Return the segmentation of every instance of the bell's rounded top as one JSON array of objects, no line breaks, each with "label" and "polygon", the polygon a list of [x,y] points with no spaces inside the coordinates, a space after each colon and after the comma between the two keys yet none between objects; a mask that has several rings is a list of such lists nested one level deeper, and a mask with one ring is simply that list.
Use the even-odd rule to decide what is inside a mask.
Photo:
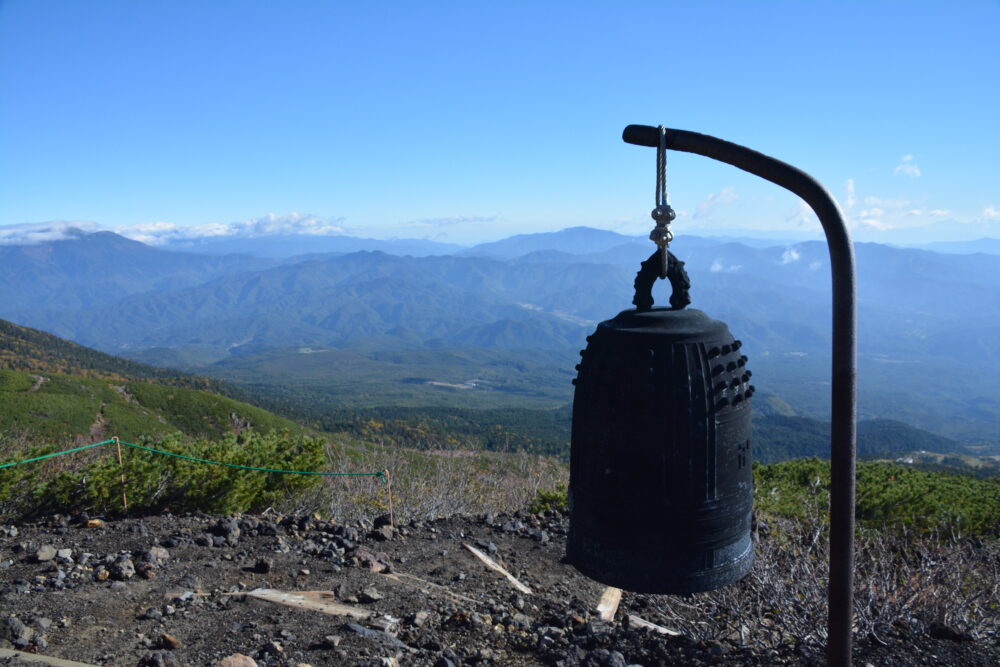
[{"label": "bell's rounded top", "polygon": [[680,343],[689,341],[728,338],[732,337],[727,325],[723,322],[713,319],[702,311],[695,309],[678,310],[667,308],[654,308],[647,311],[640,311],[629,309],[621,312],[612,319],[599,323],[599,327],[621,332],[667,336],[674,342]]}]

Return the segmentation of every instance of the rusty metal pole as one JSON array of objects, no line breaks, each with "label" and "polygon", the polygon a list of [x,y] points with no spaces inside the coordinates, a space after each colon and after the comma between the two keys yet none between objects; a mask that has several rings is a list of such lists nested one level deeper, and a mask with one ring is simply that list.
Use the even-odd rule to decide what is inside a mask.
[{"label": "rusty metal pole", "polygon": [[[828,664],[835,667],[851,666],[854,571],[854,530],[856,439],[856,274],[853,248],[847,228],[837,205],[825,188],[809,175],[788,164],[745,147],[707,135],[682,130],[666,129],[667,148],[701,155],[727,163],[786,188],[800,197],[813,209],[823,226],[830,254],[832,278],[832,397],[830,528],[830,575],[828,593],[828,631],[827,654]],[[659,129],[653,126],[629,125],[623,132],[624,142],[656,148],[659,142]]]}]

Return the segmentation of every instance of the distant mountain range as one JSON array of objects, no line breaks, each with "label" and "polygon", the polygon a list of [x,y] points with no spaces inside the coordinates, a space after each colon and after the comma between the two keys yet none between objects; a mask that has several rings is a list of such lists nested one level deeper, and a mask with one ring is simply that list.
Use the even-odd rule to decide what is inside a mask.
[{"label": "distant mountain range", "polygon": [[[150,247],[107,232],[27,246],[0,246],[0,317],[48,331],[101,350],[212,373],[236,359],[268,359],[306,349],[339,349],[370,356],[385,350],[422,350],[446,360],[448,350],[508,350],[514,364],[520,350],[552,350],[553,369],[562,367],[567,352],[581,348],[595,323],[631,306],[632,281],[639,262],[654,250],[647,240],[578,226],[559,232],[517,236],[448,254],[398,255],[377,251],[320,253],[283,258],[182,252]],[[873,418],[891,417],[969,442],[1000,443],[1000,257],[986,254],[959,255],[862,243],[856,245],[859,276],[860,415]],[[821,241],[754,248],[736,241],[680,236],[671,247],[691,273],[693,305],[726,322],[745,344],[761,388],[786,400],[799,413],[824,418],[828,409],[830,305],[828,255]],[[564,375],[540,370],[540,375],[562,383]],[[664,304],[667,287],[659,286],[655,298]],[[343,251],[348,237],[330,237]],[[308,238],[314,251],[323,248],[318,240]],[[551,397],[566,389],[542,392]]]},{"label": "distant mountain range", "polygon": [[539,309],[525,300],[534,299],[547,306],[566,277],[562,265],[542,272],[536,264],[513,267],[500,262],[449,257],[410,258],[376,253],[356,253],[216,278],[199,286],[133,295],[112,304],[74,311],[34,310],[15,314],[33,325],[110,352],[140,350],[151,347],[216,346],[221,357],[270,347],[371,345],[381,340],[382,345],[398,346],[561,347],[576,344],[583,336],[581,323]]},{"label": "distant mountain range", "polygon": [[395,239],[383,240],[353,237],[344,235],[288,234],[274,234],[263,236],[220,236],[170,240],[162,249],[214,255],[245,254],[258,257],[285,258],[313,254],[343,254],[362,251],[377,251],[398,255],[422,256],[451,254],[465,250],[466,246],[419,239]]},{"label": "distant mountain range", "polygon": [[961,241],[937,242],[918,245],[916,247],[937,252],[961,254],[972,254],[979,253],[996,255],[1000,255],[1000,239],[992,238],[981,238],[977,240],[967,241]]},{"label": "distant mountain range", "polygon": [[96,232],[71,239],[28,245],[0,245],[0,311],[5,314],[32,309],[46,309],[65,312],[116,302],[128,295],[164,291],[201,284],[218,277],[234,273],[260,270],[278,264],[276,260],[237,255],[215,257],[188,253],[176,253],[154,248],[109,232]]},{"label": "distant mountain range", "polygon": [[554,251],[573,256],[593,254],[625,244],[630,244],[641,241],[641,237],[631,237],[610,231],[584,227],[573,227],[559,231],[517,235],[498,241],[479,244],[460,253],[466,256],[479,256],[503,259],[512,259],[538,252]]}]

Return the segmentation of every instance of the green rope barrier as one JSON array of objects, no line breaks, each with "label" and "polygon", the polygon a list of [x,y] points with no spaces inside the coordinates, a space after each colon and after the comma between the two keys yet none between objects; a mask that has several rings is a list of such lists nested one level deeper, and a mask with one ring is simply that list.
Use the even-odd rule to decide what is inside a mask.
[{"label": "green rope barrier", "polygon": [[[123,441],[117,441],[121,444],[137,449],[154,453],[196,462],[254,471],[288,474],[328,476],[373,476],[378,477],[385,483],[386,477],[384,472],[364,473],[300,471],[276,469],[221,462],[198,458],[157,449]],[[0,469],[41,460],[88,449],[116,442],[115,438],[104,441],[32,458],[0,465]]]},{"label": "green rope barrier", "polygon": [[0,469],[11,467],[18,465],[42,460],[58,456],[88,449],[96,447],[114,442],[114,440],[106,440],[101,442],[96,443],[44,455],[20,461],[17,461],[0,465]]}]

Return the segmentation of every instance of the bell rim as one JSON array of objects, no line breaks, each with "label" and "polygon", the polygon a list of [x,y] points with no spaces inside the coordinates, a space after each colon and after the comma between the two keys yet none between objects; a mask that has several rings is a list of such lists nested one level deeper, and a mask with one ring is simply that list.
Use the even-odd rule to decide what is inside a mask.
[{"label": "bell rim", "polygon": [[709,339],[716,340],[727,340],[733,337],[726,323],[715,319],[698,309],[685,308],[680,310],[663,307],[641,311],[633,308],[621,311],[613,318],[598,323],[598,331],[602,330],[630,334],[649,334],[668,337],[671,342],[684,342],[691,339],[702,341]]}]

